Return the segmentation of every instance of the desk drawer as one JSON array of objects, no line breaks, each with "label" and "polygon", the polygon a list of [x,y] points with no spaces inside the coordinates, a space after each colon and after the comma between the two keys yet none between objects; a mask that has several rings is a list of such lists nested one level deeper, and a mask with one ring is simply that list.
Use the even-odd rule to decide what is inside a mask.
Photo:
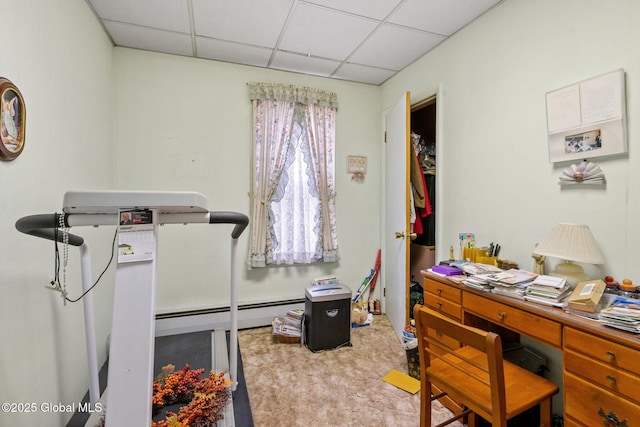
[{"label": "desk drawer", "polygon": [[640,407],[637,405],[597,386],[592,385],[570,373],[565,373],[564,378],[565,408],[565,413],[572,418],[587,426],[608,425],[617,425],[612,423],[604,424],[604,417],[599,412],[606,414],[614,414],[618,421],[626,420],[628,426],[635,425],[640,418]]},{"label": "desk drawer", "polygon": [[556,322],[514,307],[509,306],[493,300],[489,297],[483,297],[470,293],[464,293],[463,306],[464,310],[497,324],[540,341],[547,343],[556,347],[560,347],[562,342],[561,324]]},{"label": "desk drawer", "polygon": [[434,281],[425,278],[424,283],[424,290],[436,296],[453,302],[461,305],[461,290],[455,287],[447,285]]},{"label": "desk drawer", "polygon": [[574,350],[578,353],[584,354],[602,362],[608,366],[627,370],[637,375],[640,375],[640,364],[638,364],[638,351],[620,344],[614,343],[610,341],[572,328],[566,327],[564,332],[565,342],[565,347]]},{"label": "desk drawer", "polygon": [[583,427],[582,425],[575,421],[571,418],[565,414],[564,419],[564,427]]},{"label": "desk drawer", "polygon": [[436,295],[429,292],[424,292],[424,303],[431,308],[439,312],[455,319],[461,322],[461,306],[459,303],[455,303],[447,299],[439,297]]},{"label": "desk drawer", "polygon": [[571,372],[588,380],[598,386],[609,391],[622,394],[627,398],[636,401],[640,400],[640,378],[610,365],[595,361],[591,356],[584,354],[580,354],[568,349],[564,353],[564,358],[565,370]]}]

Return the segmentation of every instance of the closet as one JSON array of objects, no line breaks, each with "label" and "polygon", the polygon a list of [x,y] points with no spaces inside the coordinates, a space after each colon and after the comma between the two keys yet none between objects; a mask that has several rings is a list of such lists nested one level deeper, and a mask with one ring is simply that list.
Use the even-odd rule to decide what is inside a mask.
[{"label": "closet", "polygon": [[[435,196],[436,184],[436,98],[433,97],[411,107],[410,118],[410,142],[416,158],[412,160],[411,182],[414,206],[410,207],[411,215],[411,231],[417,235],[410,243],[409,307],[408,312],[412,319],[412,307],[417,302],[422,303],[422,277],[419,271],[430,268],[435,264],[436,234]],[[414,189],[415,185],[425,187],[418,190]],[[424,193],[424,199],[421,198]]]}]

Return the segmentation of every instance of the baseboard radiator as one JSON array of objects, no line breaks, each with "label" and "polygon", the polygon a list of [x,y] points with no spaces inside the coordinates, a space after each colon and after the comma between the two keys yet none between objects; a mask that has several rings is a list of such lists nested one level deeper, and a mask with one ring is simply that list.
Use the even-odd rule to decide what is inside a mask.
[{"label": "baseboard radiator", "polygon": [[[195,310],[158,314],[156,318],[156,336],[163,336],[194,332],[206,330],[230,329],[230,308],[228,306],[218,308]],[[295,299],[291,300],[239,305],[238,310],[238,328],[242,329],[269,326],[275,316],[284,316],[288,310],[296,308],[304,309],[305,299]]]}]

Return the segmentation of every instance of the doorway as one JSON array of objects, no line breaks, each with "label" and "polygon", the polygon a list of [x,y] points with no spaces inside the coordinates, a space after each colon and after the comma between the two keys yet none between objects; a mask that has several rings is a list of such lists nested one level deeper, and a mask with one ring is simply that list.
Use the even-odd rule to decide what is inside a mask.
[{"label": "doorway", "polygon": [[410,243],[409,317],[413,319],[412,308],[416,303],[423,303],[422,277],[419,271],[431,268],[436,262],[435,258],[436,250],[436,208],[435,204],[436,178],[436,97],[431,97],[412,106],[410,115],[411,145],[417,156],[417,164],[420,169],[425,200],[424,207],[415,206],[415,219],[412,225],[412,231],[416,236]]},{"label": "doorway", "polygon": [[[435,232],[422,232],[417,249],[427,249],[427,261],[417,260],[413,263],[414,269],[412,274],[410,252],[411,242],[418,237],[413,235],[413,225],[410,221],[413,203],[411,193],[410,167],[412,163],[417,164],[418,177],[424,176],[418,157],[411,140],[412,123],[417,131],[425,134],[425,148],[429,149],[426,144],[427,138],[435,142],[436,122],[440,128],[440,118],[436,119],[436,100],[439,90],[435,95],[410,107],[410,92],[405,92],[395,105],[384,115],[385,125],[385,142],[384,146],[385,170],[385,190],[383,208],[384,223],[382,240],[383,244],[383,310],[389,319],[398,337],[402,339],[404,327],[409,323],[413,306],[411,297],[412,275],[420,288],[414,295],[422,295],[422,277],[419,270],[430,268],[435,260]],[[435,186],[429,199],[434,203],[431,220],[435,219]],[[427,246],[424,239],[433,239],[433,245]],[[428,168],[428,172],[434,173],[436,169]],[[425,225],[422,217],[420,225]]]}]

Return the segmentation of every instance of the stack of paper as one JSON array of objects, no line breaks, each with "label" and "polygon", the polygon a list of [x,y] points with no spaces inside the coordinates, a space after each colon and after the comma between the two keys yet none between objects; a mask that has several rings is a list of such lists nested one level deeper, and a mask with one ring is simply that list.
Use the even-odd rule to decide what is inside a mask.
[{"label": "stack of paper", "polygon": [[272,322],[273,334],[288,337],[301,337],[302,333],[302,326],[304,315],[304,309],[292,309],[287,312],[286,317],[275,317]]},{"label": "stack of paper", "polygon": [[492,293],[520,299],[524,299],[525,292],[530,282],[520,283],[521,284],[512,285],[494,284],[494,288],[492,289]]},{"label": "stack of paper", "polygon": [[492,292],[498,294],[521,299],[524,299],[524,293],[529,283],[533,281],[537,276],[537,274],[524,270],[516,269],[510,269],[508,270],[491,274],[483,275],[493,287]]},{"label": "stack of paper", "polygon": [[469,262],[464,263],[451,263],[450,265],[454,266],[460,269],[465,273],[471,275],[476,275],[485,274],[496,273],[504,271],[498,267],[492,265],[479,263]]},{"label": "stack of paper", "polygon": [[487,279],[482,277],[482,275],[473,275],[468,277],[462,281],[463,284],[472,288],[484,291],[490,291],[494,288]]},{"label": "stack of paper", "polygon": [[499,284],[503,285],[518,285],[531,282],[539,275],[525,270],[513,268],[505,271],[504,276],[499,278]]},{"label": "stack of paper", "polygon": [[545,275],[539,275],[530,283],[525,292],[524,298],[529,301],[550,305],[558,307],[562,307],[567,296],[571,293],[571,289],[564,278]]},{"label": "stack of paper", "polygon": [[599,318],[605,325],[630,332],[636,333],[640,333],[640,300],[621,297],[618,297],[611,306],[604,309],[600,312]]}]

